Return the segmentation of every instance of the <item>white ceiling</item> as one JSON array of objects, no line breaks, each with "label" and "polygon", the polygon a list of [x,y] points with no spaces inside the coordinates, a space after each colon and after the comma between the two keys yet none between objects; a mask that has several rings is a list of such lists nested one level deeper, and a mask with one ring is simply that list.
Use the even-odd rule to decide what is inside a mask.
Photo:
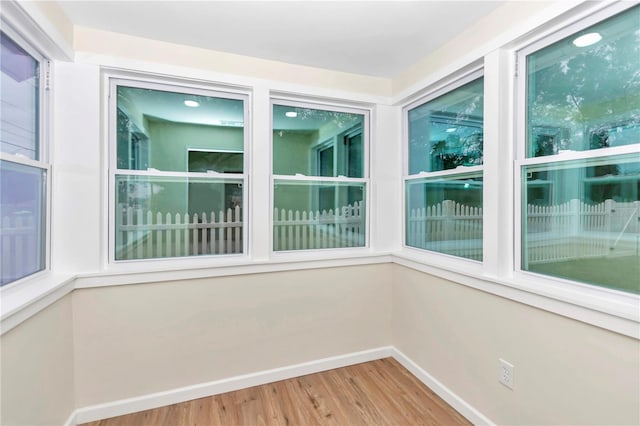
[{"label": "white ceiling", "polygon": [[360,74],[391,78],[429,54],[504,2],[498,1],[180,1],[74,1],[60,0],[60,4],[73,24],[153,39],[255,57]]}]

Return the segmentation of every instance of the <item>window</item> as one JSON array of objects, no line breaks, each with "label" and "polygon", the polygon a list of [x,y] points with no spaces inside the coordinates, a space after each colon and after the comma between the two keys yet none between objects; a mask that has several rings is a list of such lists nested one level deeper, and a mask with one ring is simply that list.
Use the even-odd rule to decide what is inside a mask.
[{"label": "window", "polygon": [[633,293],[640,293],[640,13],[640,7],[635,6],[590,26],[575,27],[554,39],[547,39],[519,53],[519,62],[526,64],[526,79],[524,88],[525,116],[519,158],[521,185],[521,251],[520,266],[522,270]]},{"label": "window", "polygon": [[111,83],[112,157],[113,212],[112,259],[117,261],[139,259],[234,254],[245,253],[245,211],[244,207],[246,179],[244,154],[247,136],[245,131],[246,97],[242,95],[226,94],[199,89],[113,79]]},{"label": "window", "polygon": [[483,127],[483,78],[477,73],[465,79],[456,87],[448,87],[446,93],[419,100],[405,109],[405,118],[407,122],[408,150],[408,175],[405,179],[405,245],[474,260],[482,261],[483,231],[482,201]]},{"label": "window", "polygon": [[273,229],[273,251],[355,247],[363,247],[367,244],[366,223],[366,211],[367,175],[365,156],[368,134],[368,111],[337,108],[329,110],[313,108],[308,105],[279,101],[273,104],[272,114],[273,142],[273,194],[274,206]]},{"label": "window", "polygon": [[1,51],[0,134],[0,248],[1,252],[0,285],[5,285],[43,270],[47,269],[47,201],[49,172],[43,139],[43,117],[44,91],[41,83],[45,61],[16,35],[9,32],[0,32]]}]

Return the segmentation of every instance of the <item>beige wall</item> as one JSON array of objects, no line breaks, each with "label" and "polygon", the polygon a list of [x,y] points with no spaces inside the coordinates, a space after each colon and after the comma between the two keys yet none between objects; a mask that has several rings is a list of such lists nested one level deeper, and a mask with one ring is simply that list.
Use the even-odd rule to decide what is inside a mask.
[{"label": "beige wall", "polygon": [[[523,28],[523,23],[555,2],[551,1],[508,1],[480,20],[427,56],[393,78],[392,86],[394,95],[398,95],[408,89],[417,84],[416,90],[422,89],[419,83],[426,77],[443,70],[444,67],[454,64],[461,66],[469,65],[465,63],[460,63],[461,59],[473,61],[480,58],[465,57],[471,52],[477,49],[481,50],[491,42],[502,39],[503,44],[513,41],[503,36],[516,28]],[[489,52],[480,52],[481,55]]]},{"label": "beige wall", "polygon": [[71,296],[68,295],[0,337],[1,357],[1,405],[0,424],[7,426],[12,425],[48,425],[63,424],[69,417],[74,409],[74,371]]},{"label": "beige wall", "polygon": [[[513,425],[572,424],[640,425],[640,341],[444,280],[398,265],[393,266],[393,345],[430,374],[494,422]],[[499,357],[514,365],[515,390],[509,390],[497,381]]]},{"label": "beige wall", "polygon": [[386,97],[391,96],[391,83],[390,79],[348,73],[255,58],[147,39],[83,27],[76,26],[74,33],[74,48],[76,52],[87,53],[91,56],[95,54],[160,64],[177,66],[247,77],[286,82],[289,85],[305,85],[350,92]]},{"label": "beige wall", "polygon": [[73,25],[57,2],[53,1],[34,1],[33,3],[41,12],[46,18],[48,23],[57,30],[62,38],[69,46],[73,46],[73,40],[74,34],[73,29]]},{"label": "beige wall", "polygon": [[391,264],[273,273],[153,284],[135,285],[78,290],[73,293],[75,334],[76,406],[81,407],[215,380],[388,345],[391,339]]},{"label": "beige wall", "polygon": [[[640,341],[399,266],[386,264],[285,272],[77,290],[2,336],[2,425],[62,424],[76,408],[143,395],[391,344],[496,424],[640,424]],[[515,365],[515,390],[509,390],[497,382],[497,358],[503,358]]]}]

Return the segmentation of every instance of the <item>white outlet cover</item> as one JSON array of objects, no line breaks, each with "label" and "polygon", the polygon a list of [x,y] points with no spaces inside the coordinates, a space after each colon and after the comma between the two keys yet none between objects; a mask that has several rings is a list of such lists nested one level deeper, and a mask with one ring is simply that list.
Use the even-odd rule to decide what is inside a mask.
[{"label": "white outlet cover", "polygon": [[514,366],[510,363],[502,359],[499,359],[498,374],[498,381],[510,389],[514,389]]}]

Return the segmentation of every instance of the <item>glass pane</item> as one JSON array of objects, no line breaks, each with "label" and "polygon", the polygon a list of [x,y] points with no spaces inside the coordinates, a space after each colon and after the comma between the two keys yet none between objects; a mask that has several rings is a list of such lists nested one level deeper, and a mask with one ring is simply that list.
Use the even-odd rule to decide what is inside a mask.
[{"label": "glass pane", "polygon": [[364,115],[359,114],[287,106],[273,105],[273,173],[277,175],[291,175],[300,174],[308,176],[327,176],[332,177],[343,176],[357,178],[363,178],[363,135]]},{"label": "glass pane", "polygon": [[408,112],[409,128],[409,174],[415,174],[456,168],[460,166],[468,166],[481,165],[483,160],[483,79],[482,77],[437,98],[412,109]]},{"label": "glass pane", "polygon": [[[141,170],[154,169],[166,171],[188,171],[193,160],[190,156],[196,155],[199,169],[221,172],[243,173],[242,153],[244,149],[244,108],[242,100],[231,99],[147,89],[117,86],[117,165],[118,169]],[[234,153],[239,154],[225,160],[220,165],[221,153]],[[192,154],[196,152],[219,152],[217,156],[213,154]]]},{"label": "glass pane", "polygon": [[45,205],[46,183],[46,171],[41,169],[0,160],[0,249],[2,254],[0,264],[0,285],[4,285],[42,270],[45,268],[45,225],[46,209]]},{"label": "glass pane", "polygon": [[310,182],[276,180],[274,192],[274,212],[273,247],[275,251],[352,247],[363,247],[366,243],[366,220],[365,193],[366,187],[364,183]]},{"label": "glass pane", "polygon": [[0,152],[23,156],[35,160],[39,160],[38,131],[39,114],[38,109],[39,87],[39,63],[5,34],[0,32],[0,71],[0,99],[1,103],[0,112]]},{"label": "glass pane", "polygon": [[243,181],[239,179],[206,179],[151,177],[142,176],[116,176],[115,259],[120,260],[243,253]]},{"label": "glass pane", "polygon": [[523,167],[522,171],[524,186],[522,229],[522,269],[538,273],[640,294],[640,219],[639,215],[640,171],[640,154],[626,156],[612,157],[595,160],[576,161]]},{"label": "glass pane", "polygon": [[406,181],[406,195],[407,199],[406,218],[406,245],[418,248],[481,261],[483,257],[483,218],[482,213],[483,188],[482,175],[470,175],[436,179],[418,179]]},{"label": "glass pane", "polygon": [[640,6],[629,10],[586,29],[532,54],[527,57],[527,157],[535,157],[556,154],[564,150],[581,151],[640,143]]}]

